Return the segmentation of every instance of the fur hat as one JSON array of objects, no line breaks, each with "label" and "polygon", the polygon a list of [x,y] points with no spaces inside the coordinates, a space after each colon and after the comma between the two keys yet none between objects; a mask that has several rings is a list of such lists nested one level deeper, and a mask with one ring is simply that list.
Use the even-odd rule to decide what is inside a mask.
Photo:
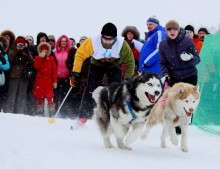
[{"label": "fur hat", "polygon": [[170,20],[169,23],[168,21],[165,27],[167,31],[168,28],[177,28],[178,30],[179,31],[180,31],[180,27],[178,22],[174,20]]},{"label": "fur hat", "polygon": [[27,42],[24,37],[20,36],[19,36],[15,39],[14,44],[17,45],[19,43],[21,43],[25,45]]},{"label": "fur hat", "polygon": [[122,37],[126,37],[126,33],[129,32],[133,33],[134,37],[134,39],[139,40],[140,36],[140,33],[135,26],[126,26],[122,32],[122,34],[121,32]]},{"label": "fur hat", "polygon": [[153,16],[151,17],[147,20],[147,24],[154,24],[159,25],[159,20],[155,17],[157,16]]},{"label": "fur hat", "polygon": [[4,53],[5,52],[7,52],[9,46],[9,42],[7,38],[3,36],[0,36],[0,42],[4,43],[3,44]]},{"label": "fur hat", "polygon": [[49,56],[51,52],[51,47],[49,43],[45,42],[41,42],[38,46],[37,48],[38,52],[38,53],[42,53],[40,52],[44,49],[47,49],[48,50],[46,54],[46,56]]},{"label": "fur hat", "polygon": [[200,28],[198,31],[198,33],[201,31],[205,32],[206,34],[210,34],[206,28]]},{"label": "fur hat", "polygon": [[9,45],[10,43],[10,45],[14,43],[15,38],[15,34],[10,30],[4,30],[1,34],[1,36],[9,35],[10,37]]},{"label": "fur hat", "polygon": [[106,23],[103,27],[101,33],[103,35],[107,36],[116,37],[117,35],[117,30],[116,26],[112,23],[108,22],[110,23]]}]

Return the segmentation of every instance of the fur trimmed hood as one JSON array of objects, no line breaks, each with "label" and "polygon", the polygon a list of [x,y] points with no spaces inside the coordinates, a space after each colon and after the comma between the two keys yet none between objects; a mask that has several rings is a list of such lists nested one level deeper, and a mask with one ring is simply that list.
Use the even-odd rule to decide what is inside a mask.
[{"label": "fur trimmed hood", "polygon": [[140,33],[136,27],[134,26],[126,26],[123,30],[121,34],[122,36],[126,38],[126,33],[128,32],[132,32],[134,34],[134,38],[135,40],[139,40],[140,38]]},{"label": "fur trimmed hood", "polygon": [[3,46],[4,52],[7,52],[9,47],[9,42],[7,38],[3,36],[0,36],[0,42],[3,42]]},{"label": "fur trimmed hood", "polygon": [[10,30],[4,30],[3,32],[2,30],[1,36],[9,35],[10,36],[10,40],[9,44],[12,45],[13,45],[15,38],[15,34]]},{"label": "fur trimmed hood", "polygon": [[61,50],[61,42],[62,38],[65,38],[67,43],[67,48],[66,46],[65,51],[69,52],[69,51],[71,47],[71,45],[69,37],[66,35],[62,35],[57,39],[55,47],[57,52],[60,52]]},{"label": "fur trimmed hood", "polygon": [[48,47],[48,52],[47,50],[46,56],[49,56],[51,53],[51,47],[49,43],[45,42],[41,42],[38,46],[37,49],[39,54],[41,51],[42,50],[40,50],[43,45],[44,47],[44,45]]}]

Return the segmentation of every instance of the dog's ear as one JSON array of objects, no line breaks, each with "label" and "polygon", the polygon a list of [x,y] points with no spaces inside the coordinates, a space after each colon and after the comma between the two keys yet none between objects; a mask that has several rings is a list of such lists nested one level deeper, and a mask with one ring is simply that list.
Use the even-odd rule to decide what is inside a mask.
[{"label": "dog's ear", "polygon": [[164,75],[161,79],[162,84],[164,84],[166,79],[166,77]]},{"label": "dog's ear", "polygon": [[195,91],[199,93],[200,93],[198,84],[197,86],[196,86],[193,88],[194,90]]},{"label": "dog's ear", "polygon": [[185,89],[184,86],[180,85],[178,88],[179,93],[184,93]]},{"label": "dog's ear", "polygon": [[140,74],[141,75],[136,75],[131,77],[127,82],[127,86],[130,91],[131,89],[135,88],[135,83],[136,85],[135,81],[142,75]]}]

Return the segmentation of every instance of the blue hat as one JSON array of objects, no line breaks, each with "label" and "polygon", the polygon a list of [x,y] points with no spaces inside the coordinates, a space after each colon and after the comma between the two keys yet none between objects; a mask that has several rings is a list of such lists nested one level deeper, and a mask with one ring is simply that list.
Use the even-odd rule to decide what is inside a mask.
[{"label": "blue hat", "polygon": [[147,25],[149,23],[159,25],[159,20],[155,17],[157,16],[154,16],[150,17],[147,21]]}]

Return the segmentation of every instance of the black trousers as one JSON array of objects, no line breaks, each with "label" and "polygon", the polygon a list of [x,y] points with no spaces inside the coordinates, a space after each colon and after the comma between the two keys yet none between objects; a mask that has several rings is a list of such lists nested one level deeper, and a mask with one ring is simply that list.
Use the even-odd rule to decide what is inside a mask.
[{"label": "black trousers", "polygon": [[92,98],[92,93],[98,86],[102,86],[103,84],[103,79],[104,75],[106,75],[108,83],[109,84],[113,83],[111,82],[116,82],[121,83],[122,81],[122,70],[121,68],[116,66],[112,67],[112,65],[110,66],[102,67],[91,64],[88,77],[88,85],[85,90],[85,94],[83,98],[82,96],[82,104],[79,109],[79,116],[80,118],[84,117],[87,118],[91,118],[93,114],[94,102],[94,101]]},{"label": "black trousers", "polygon": [[168,84],[172,87],[175,83],[181,82],[188,83],[193,85],[197,85],[198,77],[197,75],[194,75],[183,79],[179,79],[172,77],[170,77],[170,84]]}]

